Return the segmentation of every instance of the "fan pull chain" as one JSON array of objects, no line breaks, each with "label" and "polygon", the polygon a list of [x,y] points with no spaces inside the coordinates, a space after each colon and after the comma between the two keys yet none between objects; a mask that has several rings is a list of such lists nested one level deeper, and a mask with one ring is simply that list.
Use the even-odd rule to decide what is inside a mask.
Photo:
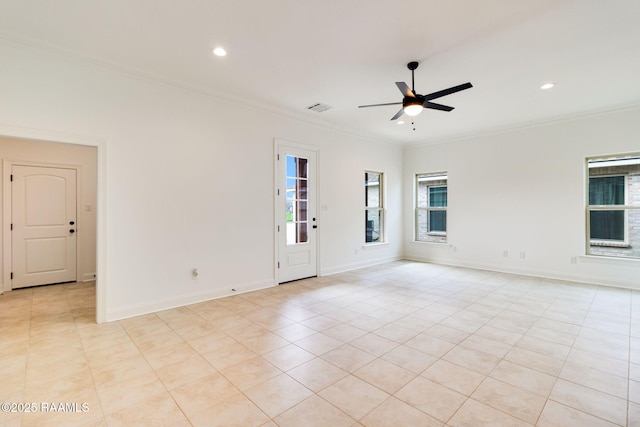
[{"label": "fan pull chain", "polygon": [[415,128],[415,126],[413,118],[411,123],[413,127],[413,131],[417,130]]}]

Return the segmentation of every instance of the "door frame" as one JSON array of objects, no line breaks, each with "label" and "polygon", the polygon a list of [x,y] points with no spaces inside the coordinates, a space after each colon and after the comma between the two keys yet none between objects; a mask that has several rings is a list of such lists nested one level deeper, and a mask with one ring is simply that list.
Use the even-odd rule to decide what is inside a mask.
[{"label": "door frame", "polygon": [[[74,164],[63,164],[42,162],[22,161],[3,159],[3,187],[2,191],[3,197],[3,230],[10,230],[12,221],[13,206],[12,199],[12,190],[10,178],[13,166],[21,166],[51,168],[75,170],[76,176],[76,228],[78,228],[81,209],[81,198],[83,185],[82,180],[82,166]],[[9,231],[3,234],[3,277],[4,291],[12,291],[12,286],[11,274],[13,267],[13,246],[12,235]],[[79,255],[81,252],[81,240],[76,238],[75,264],[76,266],[75,277],[78,282]]]},{"label": "door frame", "polygon": [[[106,227],[107,210],[106,183],[107,158],[106,151],[107,140],[97,137],[78,136],[66,133],[4,125],[0,125],[0,136],[36,140],[44,142],[53,142],[96,147],[97,156],[96,221],[96,323],[102,323],[106,321],[107,266]],[[7,218],[6,208],[4,204],[4,199],[11,189],[7,190],[7,169],[3,163],[3,204],[3,216]],[[10,276],[10,271],[3,270],[3,282],[0,286],[0,294],[6,287],[11,288],[10,281],[8,283],[6,278]],[[5,232],[3,236],[3,259],[7,251],[6,240],[9,233]]]},{"label": "door frame", "polygon": [[280,271],[278,264],[280,257],[279,239],[282,234],[278,231],[280,210],[278,193],[279,183],[279,163],[278,156],[280,147],[283,146],[295,148],[314,152],[316,156],[316,163],[315,174],[313,177],[315,184],[316,206],[316,215],[317,221],[320,226],[316,232],[315,244],[316,248],[316,276],[321,277],[320,268],[320,229],[322,231],[320,213],[320,172],[320,151],[318,147],[282,139],[274,139],[274,151],[273,158],[274,172],[273,176],[274,218],[274,260],[273,264],[274,268],[274,285],[280,284]]}]

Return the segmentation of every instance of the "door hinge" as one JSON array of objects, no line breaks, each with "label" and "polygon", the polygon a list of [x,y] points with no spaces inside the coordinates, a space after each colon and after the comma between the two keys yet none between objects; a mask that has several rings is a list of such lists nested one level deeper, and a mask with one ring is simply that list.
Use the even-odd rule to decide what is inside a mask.
[{"label": "door hinge", "polygon": [[278,188],[277,190],[277,194],[279,197],[280,193],[280,191]]},{"label": "door hinge", "polygon": [[280,262],[277,262],[277,268],[280,268]]},{"label": "door hinge", "polygon": [[279,162],[280,158],[280,156],[278,153],[277,155],[277,159]]},{"label": "door hinge", "polygon": [[280,227],[278,224],[277,229],[277,231],[280,232]]},{"label": "door hinge", "polygon": [[10,274],[10,279],[13,280],[13,276],[14,274],[12,271]]},{"label": "door hinge", "polygon": [[13,225],[11,222],[10,227],[11,232],[13,229]]},{"label": "door hinge", "polygon": [[10,177],[10,182],[13,182],[13,174],[11,174]]}]

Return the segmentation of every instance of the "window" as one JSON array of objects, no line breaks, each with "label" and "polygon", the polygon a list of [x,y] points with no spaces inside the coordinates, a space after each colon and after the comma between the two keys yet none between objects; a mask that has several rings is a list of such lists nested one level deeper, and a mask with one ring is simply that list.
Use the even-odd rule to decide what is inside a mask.
[{"label": "window", "polygon": [[447,177],[447,173],[433,173],[429,174],[420,174],[416,175],[416,187],[415,240],[424,242],[445,243],[447,240],[447,214],[448,198]]},{"label": "window", "polygon": [[380,243],[384,241],[383,235],[384,229],[383,190],[383,174],[379,172],[375,172],[365,171],[365,243]]},{"label": "window", "polygon": [[622,156],[590,159],[587,161],[588,173],[587,222],[587,254],[594,255],[633,258],[640,258],[640,211],[640,156]]}]

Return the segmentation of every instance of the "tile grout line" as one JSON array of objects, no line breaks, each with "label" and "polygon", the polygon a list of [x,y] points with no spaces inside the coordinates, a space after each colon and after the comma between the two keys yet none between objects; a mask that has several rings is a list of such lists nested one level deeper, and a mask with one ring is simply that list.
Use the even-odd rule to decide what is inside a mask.
[{"label": "tile grout line", "polygon": [[[535,425],[539,422],[545,407],[548,405],[549,401],[551,401],[562,404],[561,402],[557,402],[550,398],[554,390],[566,363],[569,355],[573,347],[581,329],[584,322],[584,318],[580,325],[580,329],[573,339],[572,344],[570,347],[569,351],[563,360],[562,365],[559,369],[557,375],[554,375],[553,385],[550,389],[549,393],[545,400],[545,404],[537,419]],[[591,298],[589,305],[591,307],[596,296],[597,292],[596,290]],[[548,311],[548,307],[544,312]],[[589,311],[587,309],[587,314]],[[576,407],[572,409],[577,409]]]},{"label": "tile grout line", "polygon": [[[440,297],[439,301],[447,302],[447,300],[452,303],[451,298],[458,301],[456,294],[461,294],[457,296],[461,298],[459,301],[469,302],[464,308],[459,308],[454,312],[449,314],[445,317],[435,322],[428,322],[432,323],[429,327],[425,327],[416,333],[414,337],[426,333],[431,328],[439,326],[450,328],[464,332],[468,334],[459,342],[452,342],[453,346],[435,360],[428,366],[424,368],[421,368],[420,372],[410,371],[412,373],[413,379],[420,377],[435,363],[442,361],[446,361],[444,358],[456,348],[459,348],[463,341],[472,336],[476,336],[484,338],[488,340],[495,341],[510,345],[509,350],[498,359],[496,363],[486,375],[484,374],[481,382],[472,390],[468,393],[466,397],[462,403],[450,417],[447,421],[448,422],[459,413],[463,405],[471,399],[475,402],[479,401],[471,397],[476,391],[481,384],[489,378],[493,378],[491,376],[496,370],[499,364],[507,360],[506,355],[510,351],[515,348],[518,343],[529,333],[533,333],[533,330],[539,320],[545,318],[543,314],[537,314],[535,311],[535,305],[527,305],[529,301],[521,301],[520,304],[525,304],[518,307],[514,305],[521,299],[526,297],[526,295],[534,296],[537,294],[530,291],[534,289],[533,285],[529,286],[524,290],[521,289],[517,297],[516,297],[514,292],[518,290],[517,285],[519,284],[506,281],[500,281],[500,286],[488,288],[489,290],[481,295],[471,292],[468,286],[464,288],[460,287],[461,288],[456,287],[455,280],[447,280],[451,287],[447,287],[447,285],[441,285],[440,287],[441,291],[438,291],[438,295],[447,295],[443,297]],[[616,299],[612,299],[612,304],[608,305],[606,299],[608,295],[601,295],[602,299],[603,300],[598,300],[598,296],[597,291],[591,295],[591,299],[589,302],[588,309],[586,310],[581,322],[579,324],[579,329],[573,337],[572,343],[567,346],[569,349],[569,353],[562,358],[562,363],[558,374],[553,375],[553,384],[549,393],[546,398],[542,411],[538,415],[537,422],[539,422],[541,416],[544,411],[544,407],[551,401],[556,402],[550,398],[551,394],[557,383],[563,370],[569,363],[573,363],[568,360],[572,350],[589,352],[596,356],[606,357],[599,352],[594,352],[591,350],[597,350],[597,348],[588,343],[588,347],[584,347],[580,342],[580,348],[575,346],[576,344],[576,338],[580,336],[580,331],[586,331],[592,329],[595,321],[597,325],[598,320],[605,314],[613,312],[619,304],[614,304]],[[471,305],[480,304],[482,305],[485,298],[491,297],[491,292],[495,291],[500,289],[504,291],[500,294],[505,296],[505,301],[509,301],[510,305],[495,307],[500,309],[488,319],[478,323],[482,325],[471,332],[463,329],[458,329],[459,326],[465,326],[461,323],[458,324],[454,323],[445,323],[449,320],[454,318],[458,314],[463,311]],[[377,311],[385,309],[384,304],[377,298],[384,298],[385,291],[394,292],[399,296],[396,298],[392,298],[389,302],[391,308],[386,308],[392,310],[397,304],[402,304],[404,299],[412,296],[417,296],[420,294],[412,294],[411,291],[416,291],[417,285],[413,281],[409,282],[407,280],[410,276],[398,278],[399,277],[391,273],[385,276],[390,278],[365,288],[368,290],[379,292],[379,294],[367,293],[361,295],[368,296],[375,299],[377,303],[375,306]],[[514,338],[506,335],[492,335],[490,330],[486,330],[489,332],[489,336],[485,337],[482,335],[478,335],[478,330],[497,318],[503,313],[510,311],[524,315],[529,315],[536,320],[527,325],[526,331],[523,333],[517,333],[521,336],[512,344],[505,339],[510,338]],[[339,291],[330,292],[330,288],[332,284],[323,282],[318,289],[327,291],[318,296],[314,295],[313,299],[306,300],[304,305],[298,307],[305,309],[310,305],[321,303],[328,302],[334,306],[334,309],[329,311],[341,310],[350,306],[341,304],[339,299],[345,295],[343,291],[346,288],[339,288]],[[27,361],[25,361],[25,373],[22,377],[22,389],[24,390],[26,386],[27,372],[26,367],[29,357],[30,349],[36,350],[36,348],[32,346],[31,333],[35,330],[38,334],[43,332],[42,328],[40,324],[35,325],[32,321],[33,315],[35,308],[35,294],[32,292],[29,302],[29,340],[27,344]],[[630,377],[631,373],[631,356],[633,353],[631,346],[634,341],[631,336],[632,328],[632,323],[630,323],[627,328],[628,332],[628,347],[627,355],[628,359],[626,364],[627,380],[626,388],[627,396],[626,403],[627,413],[625,414],[625,418],[627,425],[630,421],[630,416],[629,411],[632,405],[629,396],[631,389],[631,381]],[[372,386],[390,395],[372,409],[366,414],[359,418],[362,420],[372,412],[378,410],[384,403],[389,401],[391,397],[395,397],[397,391],[393,393],[389,393],[382,389],[378,386],[368,381],[363,377],[362,378],[355,374],[356,369],[346,371],[348,376],[352,376],[361,380]],[[537,331],[531,336],[545,342],[561,344],[565,341],[563,336],[550,334],[548,335],[540,335],[541,331]],[[156,369],[152,368],[156,376],[163,385],[163,389],[168,392],[173,402],[177,407],[177,408],[185,419],[188,424],[194,424],[187,416],[187,413],[180,407],[174,397],[168,389],[168,385],[160,379],[156,371]],[[313,397],[314,396],[318,397],[328,404],[339,410],[340,412],[345,413],[345,412],[338,408],[330,402],[327,401],[320,396],[315,391],[311,390],[313,394],[302,401],[297,403],[290,408],[286,409],[282,413],[271,418],[265,413],[265,416],[275,424],[274,418],[282,414]],[[442,339],[441,336],[445,336],[448,338],[443,341],[450,342],[456,338],[456,334],[452,331],[448,331],[440,328],[438,331],[434,330],[434,338]],[[371,363],[381,360],[386,360],[381,357],[397,348],[406,344],[406,340],[403,342],[399,342],[395,340],[390,340],[394,342],[394,347],[388,350],[381,355],[371,354],[376,357],[372,360],[363,365],[366,366]],[[461,346],[472,350],[484,353],[488,350],[493,352],[486,354],[497,355],[496,351],[503,350],[499,347],[493,347],[490,342],[488,345],[480,350],[476,350],[472,347]],[[402,318],[391,321],[385,320],[385,324],[372,331],[364,331],[368,334],[371,334],[382,338],[386,338],[385,336],[376,334],[376,331],[382,328],[401,320]],[[284,315],[278,312],[287,308],[274,308],[268,304],[265,306],[261,304],[267,301],[266,299],[260,299],[260,308],[267,308],[277,314],[282,316]],[[70,289],[64,288],[68,311],[72,318],[74,315],[71,309],[71,304],[68,298],[71,298]],[[248,309],[243,305],[244,309],[239,309],[238,306],[232,311],[242,317],[243,317],[252,311],[252,309]],[[508,326],[509,322],[516,321],[520,324],[520,319],[516,317],[510,319],[507,315],[504,319],[503,325],[499,326],[499,329],[506,331],[510,331],[507,329],[502,329],[502,326]],[[160,320],[172,331],[176,334],[176,330],[169,324],[174,322],[167,322],[174,318],[173,317],[165,319],[156,314],[156,317]],[[80,339],[84,355],[84,360],[88,362],[87,355],[87,345],[91,342]],[[271,318],[265,320],[270,326],[265,329],[271,333],[275,333],[273,328],[277,321],[273,322]],[[596,418],[604,421],[604,419],[586,412],[579,410],[568,405],[566,405],[567,408]],[[290,376],[287,371],[285,371],[276,366],[279,372],[283,373],[303,387],[307,388],[304,384],[300,383],[297,379]],[[519,417],[499,409],[494,408],[490,405],[487,406],[496,410],[496,416],[498,417],[498,412],[520,419]],[[198,312],[192,310],[192,312],[196,313],[199,317],[204,319],[207,323],[215,326],[216,319],[210,321],[205,318]],[[633,321],[633,309],[634,305],[633,298],[631,298],[630,311],[628,320]],[[313,354],[313,360],[322,360],[332,365],[339,367],[331,362],[322,358],[322,354],[320,356]],[[203,357],[201,352],[197,351],[191,346],[190,342],[181,336],[182,341],[188,344],[189,348],[193,349],[201,357]],[[339,319],[334,319],[341,321],[338,325],[349,325],[349,322],[342,320],[344,313],[340,313]],[[84,324],[76,322],[74,317],[74,330],[77,335],[79,331],[79,327]],[[566,301],[571,301],[561,296],[554,299],[560,305]],[[244,391],[238,391],[247,399],[255,404],[262,413],[264,412],[261,408],[246,395]],[[300,291],[300,295],[302,295],[306,292],[313,291],[313,289],[310,285]],[[133,342],[137,349],[148,363],[147,355],[141,351],[137,343]],[[616,372],[621,373],[623,370],[625,365],[619,364],[621,365],[616,365],[616,370],[611,372]],[[266,352],[256,354],[256,356],[272,364],[265,357]],[[225,336],[228,336],[234,339],[234,342],[243,344],[237,340],[225,330],[220,329],[220,331],[225,333]],[[282,338],[288,343],[297,347],[298,348],[302,348],[297,345],[296,342],[283,337]],[[228,380],[212,363],[207,360],[207,363],[213,367],[217,373],[218,371],[222,377]],[[91,379],[95,393],[97,394],[96,385],[96,381],[92,372],[92,377]],[[608,329],[612,330],[618,330],[618,325],[612,322]],[[57,326],[63,326],[59,324],[52,326],[56,327],[51,330],[56,332],[58,331],[63,332],[65,331]],[[552,324],[546,324],[541,328],[553,331]],[[121,326],[125,334],[133,341],[130,334],[130,331]],[[590,368],[589,364],[583,365],[580,363],[578,364],[586,369],[600,370],[597,368]],[[284,295],[274,292],[268,294],[268,296],[281,297]],[[476,281],[479,285],[491,283],[490,280]],[[539,350],[545,350],[546,347],[540,347],[537,351],[530,350],[535,353],[546,354]],[[510,362],[520,366],[522,366],[537,371],[539,369],[529,368],[525,365],[523,365],[519,362]],[[400,283],[396,285],[399,288],[394,290],[392,282],[396,280]],[[414,314],[421,309],[417,309],[406,315],[403,318],[405,318]],[[259,325],[260,320],[253,320],[246,318],[254,324]],[[448,362],[464,367],[464,365],[459,363],[463,360],[461,359],[457,362]],[[606,335],[606,330],[595,328],[595,332],[600,331],[604,331],[602,335]],[[292,319],[290,320],[294,321],[293,325],[302,325],[297,320]],[[518,382],[519,385],[514,386],[520,388],[522,384],[526,386],[526,382]],[[342,343],[341,345],[346,345],[350,343],[350,341],[344,341],[340,339]],[[106,417],[103,411],[101,418],[103,422]],[[621,339],[616,342],[623,342],[625,337],[618,337]],[[455,292],[447,292],[447,288],[450,291],[453,289],[458,289]],[[424,309],[436,301],[432,301],[423,308]],[[433,417],[427,412],[417,409],[421,412]],[[257,301],[257,300],[250,298],[244,298],[250,301]],[[585,297],[585,301],[577,299],[576,302],[587,302]],[[428,293],[431,288],[424,290],[424,293]],[[78,312],[77,315],[81,317],[85,315]],[[98,404],[102,406],[102,402],[98,398]],[[505,341],[494,337],[501,336]],[[359,317],[367,314],[365,313],[359,313]],[[324,333],[324,329],[323,331],[315,331],[315,333]],[[549,311],[549,306],[547,306],[544,312]],[[315,316],[320,316],[324,314],[316,313]],[[410,403],[411,408],[418,409]],[[469,278],[468,281],[473,283],[473,279]],[[594,308],[597,308],[601,311],[593,311]],[[429,283],[430,278],[426,278],[426,282]],[[579,314],[576,309],[575,318]],[[478,342],[473,342],[474,345],[481,344]],[[504,382],[503,380],[494,378],[500,382]],[[232,308],[230,304],[224,307]],[[624,353],[625,352],[620,352],[620,358]],[[490,304],[484,304],[492,307],[494,306]],[[223,309],[223,304],[218,307]],[[308,361],[298,365],[296,367],[308,362]],[[564,404],[560,403],[558,405],[566,406]],[[478,311],[478,313],[482,313],[485,311]],[[40,358],[36,361],[34,358],[34,362],[38,362]],[[566,298],[571,294],[567,293]],[[42,293],[37,296],[42,297]],[[550,314],[556,313],[554,310]],[[616,329],[611,329],[611,327],[616,327]],[[618,390],[622,391],[622,386]],[[542,341],[539,345],[543,346]],[[582,350],[582,348],[587,348],[586,350]],[[396,363],[388,362],[394,365]],[[623,301],[621,297],[619,301]],[[575,308],[579,308],[577,304]],[[566,329],[558,329],[562,331]],[[593,336],[597,338],[597,334]],[[600,371],[604,372],[606,373],[609,371]],[[400,292],[398,295],[396,291]],[[541,293],[536,295],[543,295]],[[231,383],[237,388],[235,384]],[[324,387],[331,387],[329,385]],[[56,322],[60,323],[57,319]],[[596,288],[600,290],[600,287]],[[472,299],[473,297],[473,301],[469,301]],[[596,304],[600,301],[600,304]],[[560,316],[556,317],[560,319]],[[58,319],[61,321],[64,319]],[[556,321],[560,322],[562,321],[558,320]],[[604,325],[603,328],[608,325]],[[570,329],[566,330],[570,332]],[[560,314],[559,310],[557,313]],[[597,345],[596,341],[595,345]]]},{"label": "tile grout line", "polygon": [[[105,422],[106,417],[102,402],[98,393],[98,389],[95,380],[93,369],[91,369],[91,365],[89,363],[89,359],[87,354],[87,350],[85,345],[85,341],[80,336],[80,343],[82,347],[83,351],[84,358],[87,363],[87,367],[88,367],[91,378],[93,389],[97,398],[101,413],[101,421]],[[77,331],[77,324],[76,329]]]},{"label": "tile grout line", "polygon": [[[602,286],[597,286],[585,315],[585,318],[591,313],[593,305],[597,297],[598,291],[602,289]],[[553,400],[551,400],[559,404],[564,405],[602,420],[609,423],[616,424],[614,422],[597,415],[585,412],[578,408],[574,408],[564,403]],[[610,396],[617,397],[608,393],[598,390],[588,386],[584,385],[565,379],[562,380],[602,393],[606,394]],[[556,379],[556,384],[558,379],[561,379],[559,375],[561,374],[567,362],[567,358],[566,357]],[[626,425],[628,423],[628,408],[629,404],[628,393],[627,391],[626,407],[627,405],[627,414],[625,414]],[[584,325],[584,319],[583,319],[580,326],[580,330],[575,338],[577,339],[585,326]],[[575,339],[574,342],[571,346],[571,350],[575,349]],[[627,385],[629,382],[628,377],[627,379]],[[629,365],[629,359],[626,364]],[[578,350],[582,349],[576,348]],[[555,389],[555,383],[554,386]]]},{"label": "tile grout line", "polygon": [[[472,398],[473,395],[495,369],[495,367],[487,374],[481,374],[485,376],[476,387],[466,397],[464,401],[452,414],[445,422],[445,426],[449,423],[469,400],[473,400],[484,405],[485,404]],[[445,320],[449,319],[458,313],[472,305],[478,303],[481,299],[487,297],[485,295],[455,312],[446,318],[436,324],[441,324]],[[438,361],[444,360],[443,358],[452,351],[463,343],[467,338],[476,333],[474,332],[470,334],[440,357]],[[495,319],[507,309],[505,308],[500,308],[500,310],[495,314],[491,316],[491,318],[483,323],[483,327],[487,325],[491,321]],[[513,415],[492,407],[494,409],[513,417]],[[500,360],[504,360],[504,355]],[[455,362],[449,362],[457,365]],[[513,348],[515,344],[511,346]],[[427,367],[423,372],[427,370]],[[500,363],[498,362],[496,366]],[[502,289],[504,286],[501,286]]]}]

